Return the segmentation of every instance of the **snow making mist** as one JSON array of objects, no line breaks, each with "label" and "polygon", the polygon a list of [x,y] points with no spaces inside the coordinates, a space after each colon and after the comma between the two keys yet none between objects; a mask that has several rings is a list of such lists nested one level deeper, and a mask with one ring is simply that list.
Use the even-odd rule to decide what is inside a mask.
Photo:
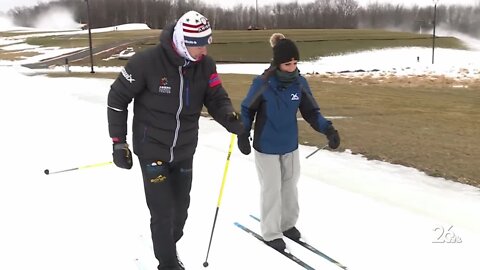
[{"label": "snow making mist", "polygon": [[46,29],[61,30],[78,29],[82,26],[74,20],[74,16],[72,11],[68,10],[67,8],[57,7],[53,7],[47,11],[38,15],[35,21],[34,26],[36,28]]},{"label": "snow making mist", "polygon": [[5,15],[0,14],[0,31],[2,30],[6,30],[10,29],[15,26],[14,25],[11,18]]},{"label": "snow making mist", "polygon": [[440,24],[437,28],[436,33],[437,36],[451,36],[459,39],[471,50],[473,50],[480,51],[480,39],[477,37],[470,34],[463,33],[456,30],[452,30],[448,25],[444,24]]}]

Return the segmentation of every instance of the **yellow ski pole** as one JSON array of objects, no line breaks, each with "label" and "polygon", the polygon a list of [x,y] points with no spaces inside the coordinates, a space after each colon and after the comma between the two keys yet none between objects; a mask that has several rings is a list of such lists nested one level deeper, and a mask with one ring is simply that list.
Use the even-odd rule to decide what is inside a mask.
[{"label": "yellow ski pole", "polygon": [[223,190],[225,185],[226,177],[229,165],[230,158],[235,140],[236,135],[232,133],[226,163],[224,170],[223,179],[222,181],[219,195],[214,219],[210,238],[207,253],[205,262],[203,264],[204,267],[208,267],[208,257],[212,241],[214,231],[217,218],[222,198],[223,194]]},{"label": "yellow ski pole", "polygon": [[85,169],[90,168],[103,166],[112,164],[113,162],[109,161],[111,162],[105,162],[94,164],[87,165],[74,168],[67,169],[63,170],[55,171],[51,172],[49,169],[45,169],[44,172],[46,175],[59,173],[71,171],[76,170]]}]

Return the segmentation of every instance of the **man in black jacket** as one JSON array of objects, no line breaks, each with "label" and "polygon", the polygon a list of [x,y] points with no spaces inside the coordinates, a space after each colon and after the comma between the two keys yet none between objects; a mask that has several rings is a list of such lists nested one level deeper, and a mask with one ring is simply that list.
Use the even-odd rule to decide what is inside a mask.
[{"label": "man in black jacket", "polygon": [[230,132],[240,135],[243,131],[243,125],[235,111],[217,73],[215,62],[207,54],[207,46],[212,41],[210,24],[204,16],[194,11],[188,11],[173,25],[166,26],[162,32],[158,46],[136,53],[128,62],[112,85],[108,97],[108,113],[109,133],[113,143],[113,160],[118,167],[128,169],[132,167],[132,155],[126,140],[127,131],[128,105],[134,99],[133,130],[133,151],[138,157],[142,172],[147,204],[151,215],[151,229],[154,252],[159,262],[158,269],[185,269],[177,257],[176,243],[182,236],[190,200],[193,156],[197,145],[200,113],[204,104],[212,117]]}]

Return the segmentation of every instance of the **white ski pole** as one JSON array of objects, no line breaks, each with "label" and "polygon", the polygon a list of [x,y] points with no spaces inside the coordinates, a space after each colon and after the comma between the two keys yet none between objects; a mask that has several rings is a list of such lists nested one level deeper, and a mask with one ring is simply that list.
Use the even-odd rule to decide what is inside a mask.
[{"label": "white ski pole", "polygon": [[324,145],[322,148],[318,147],[317,148],[317,149],[308,155],[307,154],[306,159],[307,159],[311,156],[318,152],[320,150],[322,150],[328,147],[328,144]]}]

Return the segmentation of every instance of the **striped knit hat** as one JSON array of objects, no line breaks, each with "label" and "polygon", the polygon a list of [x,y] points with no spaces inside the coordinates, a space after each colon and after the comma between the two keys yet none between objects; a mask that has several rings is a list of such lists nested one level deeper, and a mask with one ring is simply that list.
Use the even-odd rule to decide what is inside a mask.
[{"label": "striped knit hat", "polygon": [[190,11],[186,13],[179,19],[175,28],[175,32],[181,28],[184,38],[185,46],[190,46],[194,47],[199,46],[206,46],[212,42],[212,32],[210,24],[207,18],[195,11]]},{"label": "striped knit hat", "polygon": [[173,38],[173,42],[176,50],[178,54],[184,58],[189,61],[196,61],[200,60],[192,57],[189,53],[187,47],[202,46],[206,46],[212,42],[212,31],[210,25],[208,21],[204,16],[199,13],[195,11],[190,11],[186,13],[179,19],[174,27]]}]

